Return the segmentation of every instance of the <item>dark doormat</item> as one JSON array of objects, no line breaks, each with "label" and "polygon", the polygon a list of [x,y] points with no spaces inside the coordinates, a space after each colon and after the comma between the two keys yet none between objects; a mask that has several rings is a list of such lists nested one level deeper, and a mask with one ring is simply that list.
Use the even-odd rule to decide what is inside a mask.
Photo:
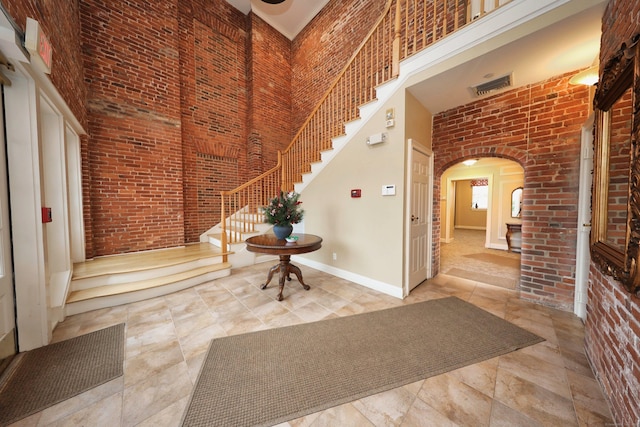
[{"label": "dark doormat", "polygon": [[266,426],[280,423],[488,359],[543,341],[540,337],[455,297],[450,297],[373,312],[215,339],[210,346],[183,418],[183,426]]},{"label": "dark doormat", "polygon": [[0,385],[0,425],[5,426],[104,383],[123,375],[124,345],[124,324],[119,324],[101,330],[29,351],[19,355],[6,374],[6,378]]}]

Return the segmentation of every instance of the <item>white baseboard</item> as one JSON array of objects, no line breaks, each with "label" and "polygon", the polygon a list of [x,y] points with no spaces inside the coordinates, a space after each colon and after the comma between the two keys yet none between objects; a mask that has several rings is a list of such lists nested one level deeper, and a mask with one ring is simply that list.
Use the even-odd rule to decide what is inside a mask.
[{"label": "white baseboard", "polygon": [[403,299],[403,289],[399,287],[364,276],[340,269],[317,262],[301,256],[292,256],[292,260],[299,264],[302,264],[315,269],[350,281],[385,294],[401,299]]}]

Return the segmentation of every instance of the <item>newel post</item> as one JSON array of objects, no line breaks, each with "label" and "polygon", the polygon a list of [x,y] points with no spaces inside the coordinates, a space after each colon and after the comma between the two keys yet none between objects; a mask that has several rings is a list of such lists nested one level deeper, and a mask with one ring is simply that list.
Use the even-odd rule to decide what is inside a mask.
[{"label": "newel post", "polygon": [[286,189],[288,185],[286,169],[288,165],[283,164],[283,158],[284,158],[283,154],[279,149],[277,152],[278,160],[277,164],[280,165],[280,191],[287,191]]},{"label": "newel post", "polygon": [[222,258],[222,262],[228,262],[227,239],[226,223],[225,210],[225,193],[223,190],[221,193],[221,236]]},{"label": "newel post", "polygon": [[400,50],[400,39],[401,17],[401,0],[397,0],[396,3],[395,19],[394,26],[394,38],[392,48],[392,71],[393,77],[397,77],[399,74]]}]

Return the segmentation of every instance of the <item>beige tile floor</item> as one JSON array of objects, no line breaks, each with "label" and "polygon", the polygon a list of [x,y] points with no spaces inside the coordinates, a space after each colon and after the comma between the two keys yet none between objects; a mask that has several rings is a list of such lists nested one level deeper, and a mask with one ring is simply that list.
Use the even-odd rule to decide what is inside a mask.
[{"label": "beige tile floor", "polygon": [[305,292],[294,279],[285,289],[285,301],[276,302],[277,288],[272,285],[264,291],[259,289],[271,264],[260,264],[235,270],[231,276],[173,294],[145,301],[68,317],[54,332],[54,342],[122,322],[126,323],[126,354],[124,376],[18,422],[13,426],[178,426],[210,340],[218,337],[375,310],[454,295],[544,337],[546,341],[512,353],[291,421],[283,426],[581,426],[613,425],[608,407],[583,352],[583,325],[574,315],[519,300],[515,291],[443,275],[422,284],[403,301],[379,293],[336,277],[302,266],[305,282],[311,285],[311,290]]}]

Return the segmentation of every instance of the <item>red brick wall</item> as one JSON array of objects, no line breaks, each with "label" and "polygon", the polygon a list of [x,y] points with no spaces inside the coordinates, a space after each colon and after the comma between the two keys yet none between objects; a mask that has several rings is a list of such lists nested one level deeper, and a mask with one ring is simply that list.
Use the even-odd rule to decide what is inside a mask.
[{"label": "red brick wall", "polygon": [[246,59],[248,54],[247,47],[246,18],[224,0],[208,1],[179,1],[179,32],[177,36],[179,48],[179,70],[181,90],[182,150],[184,164],[183,181],[185,242],[198,242],[199,235],[220,221],[220,192],[238,186],[246,175],[246,124],[248,119]]},{"label": "red brick wall", "polygon": [[282,151],[288,146],[292,139],[291,107],[292,103],[291,92],[291,42],[256,15],[251,14],[251,50],[249,62],[249,77],[250,81],[249,98],[251,115],[250,120],[249,172],[252,178],[274,166],[277,161],[277,150]]},{"label": "red brick wall", "polygon": [[[631,295],[625,291],[622,285],[600,271],[593,262],[590,269],[585,340],[586,351],[595,373],[607,396],[617,425],[623,426],[636,426],[640,421],[640,299]],[[601,67],[620,47],[623,42],[628,43],[631,38],[640,31],[640,3],[630,0],[610,0],[603,16],[600,61]]]},{"label": "red brick wall", "polygon": [[[523,226],[521,290],[522,298],[569,311],[573,309],[575,269],[578,181],[581,127],[586,122],[589,112],[589,96],[587,87],[568,85],[569,75],[564,75],[488,98],[438,114],[434,118],[433,145],[435,164],[435,182],[439,183],[442,173],[449,167],[467,158],[482,157],[499,157],[511,159],[521,164],[525,175],[522,220]],[[434,241],[439,241],[441,219],[436,215],[434,219]],[[440,188],[437,184],[434,190],[434,212],[439,212]],[[436,246],[433,268],[437,271],[439,264],[439,250]]]},{"label": "red brick wall", "polygon": [[[197,240],[200,234],[219,221],[219,191],[229,190],[275,164],[277,151],[286,148],[295,132],[364,37],[384,6],[384,0],[376,0],[375,5],[363,0],[332,1],[293,44],[253,14],[246,17],[223,0],[193,0],[161,2],[137,0],[106,3],[96,0],[65,2],[65,7],[29,0],[17,0],[7,8],[17,22],[23,26],[27,15],[38,19],[52,39],[54,54],[53,80],[88,133],[82,145],[86,248],[87,257],[173,246]],[[304,101],[298,105],[292,104],[292,95]],[[295,109],[297,120],[290,120]]]},{"label": "red brick wall", "polygon": [[22,0],[12,1],[2,0],[2,4],[23,32],[26,28],[26,18],[31,17],[40,23],[41,27],[50,40],[53,47],[51,80],[83,127],[87,128],[87,115],[85,109],[86,91],[83,81],[83,66],[81,45],[79,13],[77,0],[60,2],[45,2],[33,0]]},{"label": "red brick wall", "polygon": [[108,8],[98,1],[84,1],[80,3],[85,74],[88,91],[89,137],[89,168],[85,172],[89,174],[91,182],[91,217],[93,233],[94,256],[178,245],[184,243],[183,192],[182,176],[183,170],[181,137],[179,60],[177,1],[158,2],[140,1],[110,3]]},{"label": "red brick wall", "polygon": [[293,41],[292,62],[293,77],[292,86],[293,109],[292,113],[293,133],[297,132],[308,116],[367,35],[384,10],[386,0],[331,0],[315,18],[300,33]]}]

